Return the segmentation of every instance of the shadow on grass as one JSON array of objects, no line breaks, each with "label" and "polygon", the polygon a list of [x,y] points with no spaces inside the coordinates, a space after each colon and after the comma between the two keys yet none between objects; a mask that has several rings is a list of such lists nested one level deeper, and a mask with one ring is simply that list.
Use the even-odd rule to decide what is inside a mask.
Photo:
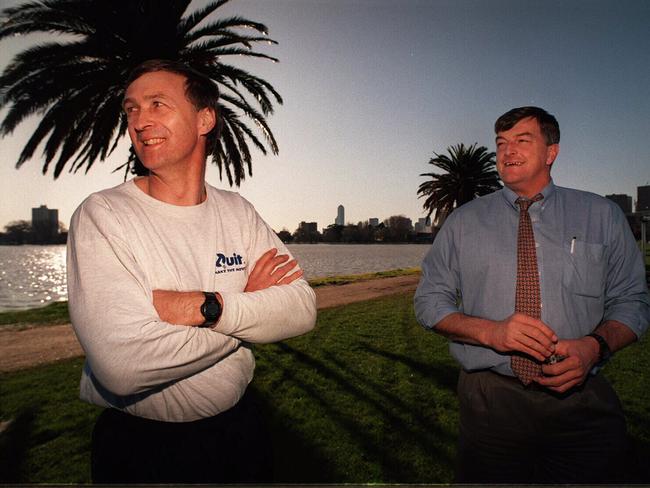
[{"label": "shadow on grass", "polygon": [[453,366],[441,361],[435,362],[431,361],[427,363],[415,360],[407,356],[377,349],[369,343],[363,342],[363,346],[367,351],[393,361],[400,362],[428,379],[432,380],[440,387],[455,393],[460,369],[458,366]]},{"label": "shadow on grass", "polygon": [[[434,416],[421,417],[417,414],[415,406],[405,402],[396,394],[387,390],[383,385],[371,378],[362,376],[347,364],[326,353],[325,360],[317,359],[282,342],[277,347],[301,364],[302,368],[318,372],[322,382],[322,388],[300,378],[299,368],[290,369],[283,367],[282,380],[291,382],[318,404],[318,408],[331,424],[333,430],[344,431],[353,444],[352,448],[361,459],[379,463],[378,479],[384,482],[398,481],[407,482],[424,481],[420,469],[412,464],[408,453],[415,449],[427,452],[438,463],[449,465],[453,462],[448,452],[439,448],[440,444],[452,443],[454,435],[443,427]],[[305,439],[292,429],[291,423],[285,421],[282,436],[297,437],[298,446],[292,446],[290,451],[299,452],[299,461],[293,460],[289,471],[283,473],[278,481],[313,482],[372,482],[376,479],[350,479],[350,474],[336,471],[333,465],[323,462],[323,455],[314,446],[314,439]],[[296,473],[296,467],[304,464],[307,468]],[[278,443],[286,446],[288,442],[284,439]],[[313,458],[305,459],[305,453]]]},{"label": "shadow on grass", "polygon": [[[439,425],[429,421],[425,421],[424,417],[414,417],[411,421],[414,425],[403,425],[403,418],[398,417],[396,413],[401,413],[410,415],[418,406],[405,402],[397,393],[392,393],[377,381],[364,377],[352,371],[348,371],[348,374],[356,376],[359,381],[365,382],[366,386],[371,389],[376,396],[376,399],[366,398],[366,401],[374,406],[388,420],[392,422],[391,426],[398,426],[412,432],[416,437],[420,437],[420,432],[424,432],[436,434],[440,438],[447,440],[453,439],[449,432],[445,432]],[[333,357],[327,359],[342,369],[347,368],[346,364]]]},{"label": "shadow on grass", "polygon": [[273,482],[291,483],[320,481],[324,479],[336,479],[337,474],[334,467],[324,454],[314,444],[312,439],[308,438],[293,426],[292,419],[278,411],[268,399],[267,395],[253,384],[248,387],[248,392],[260,413],[267,428],[272,442],[274,474]]},{"label": "shadow on grass", "polygon": [[37,413],[36,408],[27,408],[18,414],[4,432],[0,433],[0,483],[13,483],[22,481],[25,468],[25,463],[29,448],[31,435],[34,429],[34,423]]}]

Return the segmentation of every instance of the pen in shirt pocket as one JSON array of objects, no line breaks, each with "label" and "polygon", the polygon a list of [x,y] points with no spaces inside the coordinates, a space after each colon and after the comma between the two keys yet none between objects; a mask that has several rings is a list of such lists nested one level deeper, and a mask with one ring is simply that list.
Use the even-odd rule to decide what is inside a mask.
[{"label": "pen in shirt pocket", "polygon": [[570,252],[570,254],[574,254],[575,247],[576,237],[574,236],[571,241]]}]

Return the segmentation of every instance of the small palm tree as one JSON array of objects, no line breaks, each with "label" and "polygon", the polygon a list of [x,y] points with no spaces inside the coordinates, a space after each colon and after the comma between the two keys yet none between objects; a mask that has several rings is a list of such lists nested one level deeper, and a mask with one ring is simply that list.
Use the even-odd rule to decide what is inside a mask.
[{"label": "small palm tree", "polygon": [[430,159],[429,163],[445,171],[447,173],[425,173],[420,175],[431,179],[420,184],[418,190],[418,198],[426,197],[422,207],[428,211],[427,218],[435,211],[435,225],[441,226],[445,218],[457,207],[479,196],[485,195],[501,188],[500,180],[495,167],[495,152],[488,152],[487,147],[481,146],[477,147],[477,143],[467,147],[462,143],[446,148],[450,156],[434,153],[435,157]]},{"label": "small palm tree", "polygon": [[[16,55],[0,77],[0,109],[9,107],[0,127],[0,138],[9,135],[27,116],[38,115],[40,122],[19,156],[17,168],[32,157],[39,145],[44,142],[43,174],[53,162],[55,179],[67,165],[70,172],[85,167],[86,173],[97,159],[103,160],[110,155],[126,132],[126,119],[120,115],[124,80],[133,68],[147,59],[160,58],[182,61],[207,75],[217,83],[222,93],[219,106],[222,126],[220,139],[211,155],[222,176],[224,171],[230,184],[238,185],[252,170],[250,143],[264,154],[278,152],[278,145],[265,119],[273,111],[273,102],[281,104],[283,100],[271,84],[241,69],[223,62],[227,56],[240,56],[264,58],[277,62],[275,58],[253,50],[253,45],[260,43],[276,44],[267,35],[267,28],[262,24],[236,16],[209,21],[209,16],[230,0],[213,1],[185,16],[190,0],[40,0],[4,9],[0,26],[0,40],[9,36],[41,32],[65,35],[54,41],[32,47]],[[131,157],[122,167],[135,173],[138,161],[132,150]],[[247,125],[246,119],[253,122],[255,129]]]}]

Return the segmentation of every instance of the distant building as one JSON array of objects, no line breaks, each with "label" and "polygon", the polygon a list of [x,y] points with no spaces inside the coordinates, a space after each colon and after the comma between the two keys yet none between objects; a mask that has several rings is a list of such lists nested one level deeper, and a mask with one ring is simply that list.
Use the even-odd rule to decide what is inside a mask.
[{"label": "distant building", "polygon": [[37,208],[32,208],[32,228],[37,242],[50,242],[58,236],[59,227],[58,226],[58,209],[48,209],[46,205],[42,205]]},{"label": "distant building", "polygon": [[294,238],[295,242],[309,242],[311,243],[320,241],[321,234],[318,231],[317,222],[307,222],[301,221],[299,227],[296,233],[294,233]]},{"label": "distant building", "polygon": [[637,187],[637,195],[636,212],[646,214],[650,213],[650,186],[646,185]]},{"label": "distant building", "polygon": [[624,194],[612,194],[610,195],[606,195],[605,198],[609,199],[619,205],[625,214],[632,214],[632,197]]},{"label": "distant building", "polygon": [[335,225],[344,226],[345,224],[345,218],[344,216],[345,212],[344,207],[343,205],[339,205],[337,209],[337,216],[335,219]]},{"label": "distant building", "polygon": [[638,186],[637,189],[636,210],[632,215],[628,216],[628,221],[634,235],[637,240],[642,238],[642,228],[645,222],[650,216],[650,185],[643,186]]},{"label": "distant building", "polygon": [[371,227],[375,227],[379,226],[379,222],[380,223],[378,218],[369,218],[368,223],[369,226]]},{"label": "distant building", "polygon": [[424,218],[419,218],[414,227],[415,233],[414,241],[418,243],[428,243],[432,242],[434,235],[430,217]]},{"label": "distant building", "polygon": [[306,222],[302,221],[299,225],[299,229],[306,234],[309,235],[313,233],[317,233],[318,231],[317,226],[317,222]]},{"label": "distant building", "polygon": [[418,233],[430,233],[432,232],[431,225],[431,221],[430,217],[425,217],[427,218],[419,218],[417,223],[415,225],[415,232]]}]

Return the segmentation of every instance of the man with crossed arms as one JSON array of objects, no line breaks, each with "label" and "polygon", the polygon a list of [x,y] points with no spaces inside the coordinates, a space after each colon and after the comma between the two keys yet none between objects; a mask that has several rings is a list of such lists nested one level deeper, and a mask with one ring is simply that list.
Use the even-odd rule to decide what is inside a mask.
[{"label": "man with crossed arms", "polygon": [[[460,411],[457,482],[558,483],[603,482],[619,480],[626,447],[625,421],[617,396],[598,370],[614,352],[637,340],[648,327],[650,310],[642,258],[624,215],[615,203],[591,193],[555,186],[549,173],[559,151],[559,127],[554,117],[538,107],[519,107],[504,114],[495,122],[497,169],[506,188],[458,207],[447,219],[422,264],[422,277],[415,296],[415,310],[419,323],[451,339],[450,352],[462,365],[458,387]],[[518,240],[522,257],[518,263]],[[533,274],[523,272],[532,266]]]},{"label": "man with crossed arms", "polygon": [[285,247],[247,201],[235,193],[216,189],[205,182],[206,158],[218,140],[218,90],[212,80],[180,63],[153,59],[136,68],[127,82],[123,105],[132,144],[149,175],[89,196],[72,217],[68,246],[68,282],[70,313],[75,332],[87,356],[80,387],[82,400],[105,408],[94,427],[92,445],[92,474],[94,482],[269,482],[271,461],[265,433],[246,389],[253,376],[254,360],[249,343],[268,343],[303,334],[313,328],[316,316],[315,295]]}]

